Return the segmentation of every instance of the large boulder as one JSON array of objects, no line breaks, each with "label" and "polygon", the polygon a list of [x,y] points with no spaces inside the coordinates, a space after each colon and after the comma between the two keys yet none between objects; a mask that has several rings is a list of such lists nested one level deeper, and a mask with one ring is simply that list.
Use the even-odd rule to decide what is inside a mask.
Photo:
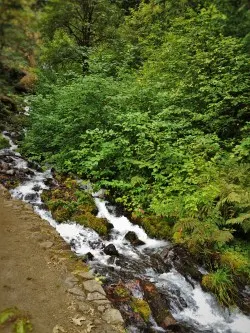
[{"label": "large boulder", "polygon": [[113,244],[110,244],[106,246],[103,251],[104,251],[105,254],[113,256],[119,256],[119,254],[116,248]]},{"label": "large boulder", "polygon": [[201,282],[202,276],[197,263],[194,257],[184,248],[178,245],[176,245],[171,247],[167,247],[161,251],[160,256],[167,267],[175,268],[178,272],[182,274],[191,284],[192,282],[191,278],[190,277],[195,280]]},{"label": "large boulder", "polygon": [[138,246],[146,244],[145,243],[139,239],[136,233],[132,231],[130,231],[126,233],[125,238],[127,240],[134,246]]},{"label": "large boulder", "polygon": [[170,311],[170,305],[167,300],[165,295],[161,294],[153,283],[146,281],[140,280],[140,284],[142,289],[144,293],[144,298],[149,305],[153,316],[158,325],[163,328],[170,333],[174,332],[177,333],[192,333],[189,329],[183,325],[177,322],[177,321],[173,316]]}]

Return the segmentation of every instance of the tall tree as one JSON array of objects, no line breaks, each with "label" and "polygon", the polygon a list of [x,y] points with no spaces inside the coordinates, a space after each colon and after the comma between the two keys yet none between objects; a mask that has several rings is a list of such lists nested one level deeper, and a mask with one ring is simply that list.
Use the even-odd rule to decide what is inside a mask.
[{"label": "tall tree", "polygon": [[72,40],[80,51],[81,55],[83,73],[88,71],[88,54],[89,48],[95,44],[97,44],[105,38],[112,38],[112,26],[119,22],[119,11],[117,6],[108,0],[50,0],[45,8],[41,24],[42,28],[42,32],[45,39],[52,42],[58,32],[63,34],[65,39]]}]

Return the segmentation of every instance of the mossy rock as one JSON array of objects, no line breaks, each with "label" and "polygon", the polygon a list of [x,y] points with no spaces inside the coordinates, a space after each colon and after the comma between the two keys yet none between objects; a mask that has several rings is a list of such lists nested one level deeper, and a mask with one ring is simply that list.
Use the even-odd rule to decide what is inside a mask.
[{"label": "mossy rock", "polygon": [[98,218],[93,215],[89,212],[87,212],[87,213],[79,215],[73,215],[72,218],[75,221],[80,224],[84,226],[92,229],[96,231],[98,234],[103,235],[107,235],[109,230],[109,226],[107,220],[102,218]]},{"label": "mossy rock", "polygon": [[10,144],[9,146],[9,141],[0,134],[0,149],[9,148]]},{"label": "mossy rock", "polygon": [[148,304],[145,300],[141,299],[133,298],[132,297],[130,305],[133,311],[138,313],[143,319],[146,322],[148,322],[151,314],[151,310]]},{"label": "mossy rock", "polygon": [[163,239],[171,239],[173,234],[172,229],[168,222],[165,218],[159,216],[147,215],[139,216],[135,213],[132,213],[131,216],[132,222],[141,226],[142,226],[149,236],[152,237]]},{"label": "mossy rock", "polygon": [[47,207],[47,203],[50,198],[51,194],[49,193],[52,191],[48,190],[43,190],[43,192],[41,194],[41,199],[44,203]]},{"label": "mossy rock", "polygon": [[41,198],[49,210],[51,210],[52,215],[55,220],[60,223],[70,220],[74,221],[84,226],[95,230],[98,234],[103,235],[107,235],[110,228],[110,226],[106,219],[98,218],[94,215],[96,212],[96,206],[91,194],[79,189],[77,181],[71,178],[57,177],[55,178],[60,180],[59,187],[55,189],[43,191]]},{"label": "mossy rock", "polygon": [[63,207],[61,206],[52,211],[52,217],[59,223],[65,222],[66,221],[70,219],[72,214],[70,209],[67,207]]}]

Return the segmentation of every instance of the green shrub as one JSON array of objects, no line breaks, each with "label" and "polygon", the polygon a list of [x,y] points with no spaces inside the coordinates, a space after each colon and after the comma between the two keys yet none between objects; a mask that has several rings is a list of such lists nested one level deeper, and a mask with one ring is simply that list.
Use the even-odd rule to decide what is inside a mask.
[{"label": "green shrub", "polygon": [[9,143],[7,139],[5,138],[0,134],[0,149],[8,148],[9,147]]}]

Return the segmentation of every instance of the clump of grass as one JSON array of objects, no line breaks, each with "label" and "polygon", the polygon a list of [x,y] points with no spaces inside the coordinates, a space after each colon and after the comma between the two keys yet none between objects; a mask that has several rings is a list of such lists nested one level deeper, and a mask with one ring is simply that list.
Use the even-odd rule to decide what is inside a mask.
[{"label": "clump of grass", "polygon": [[17,333],[25,333],[32,332],[33,328],[32,329],[32,325],[28,319],[24,318],[19,318],[15,323],[14,328],[14,332]]},{"label": "clump of grass", "polygon": [[214,293],[220,303],[221,304],[228,307],[234,305],[236,300],[236,289],[234,283],[228,270],[221,268],[216,270],[216,271],[203,276],[202,281],[202,286]]},{"label": "clump of grass", "polygon": [[15,321],[18,315],[18,309],[16,308],[8,308],[0,312],[0,324],[1,326],[7,324],[7,323]]}]

